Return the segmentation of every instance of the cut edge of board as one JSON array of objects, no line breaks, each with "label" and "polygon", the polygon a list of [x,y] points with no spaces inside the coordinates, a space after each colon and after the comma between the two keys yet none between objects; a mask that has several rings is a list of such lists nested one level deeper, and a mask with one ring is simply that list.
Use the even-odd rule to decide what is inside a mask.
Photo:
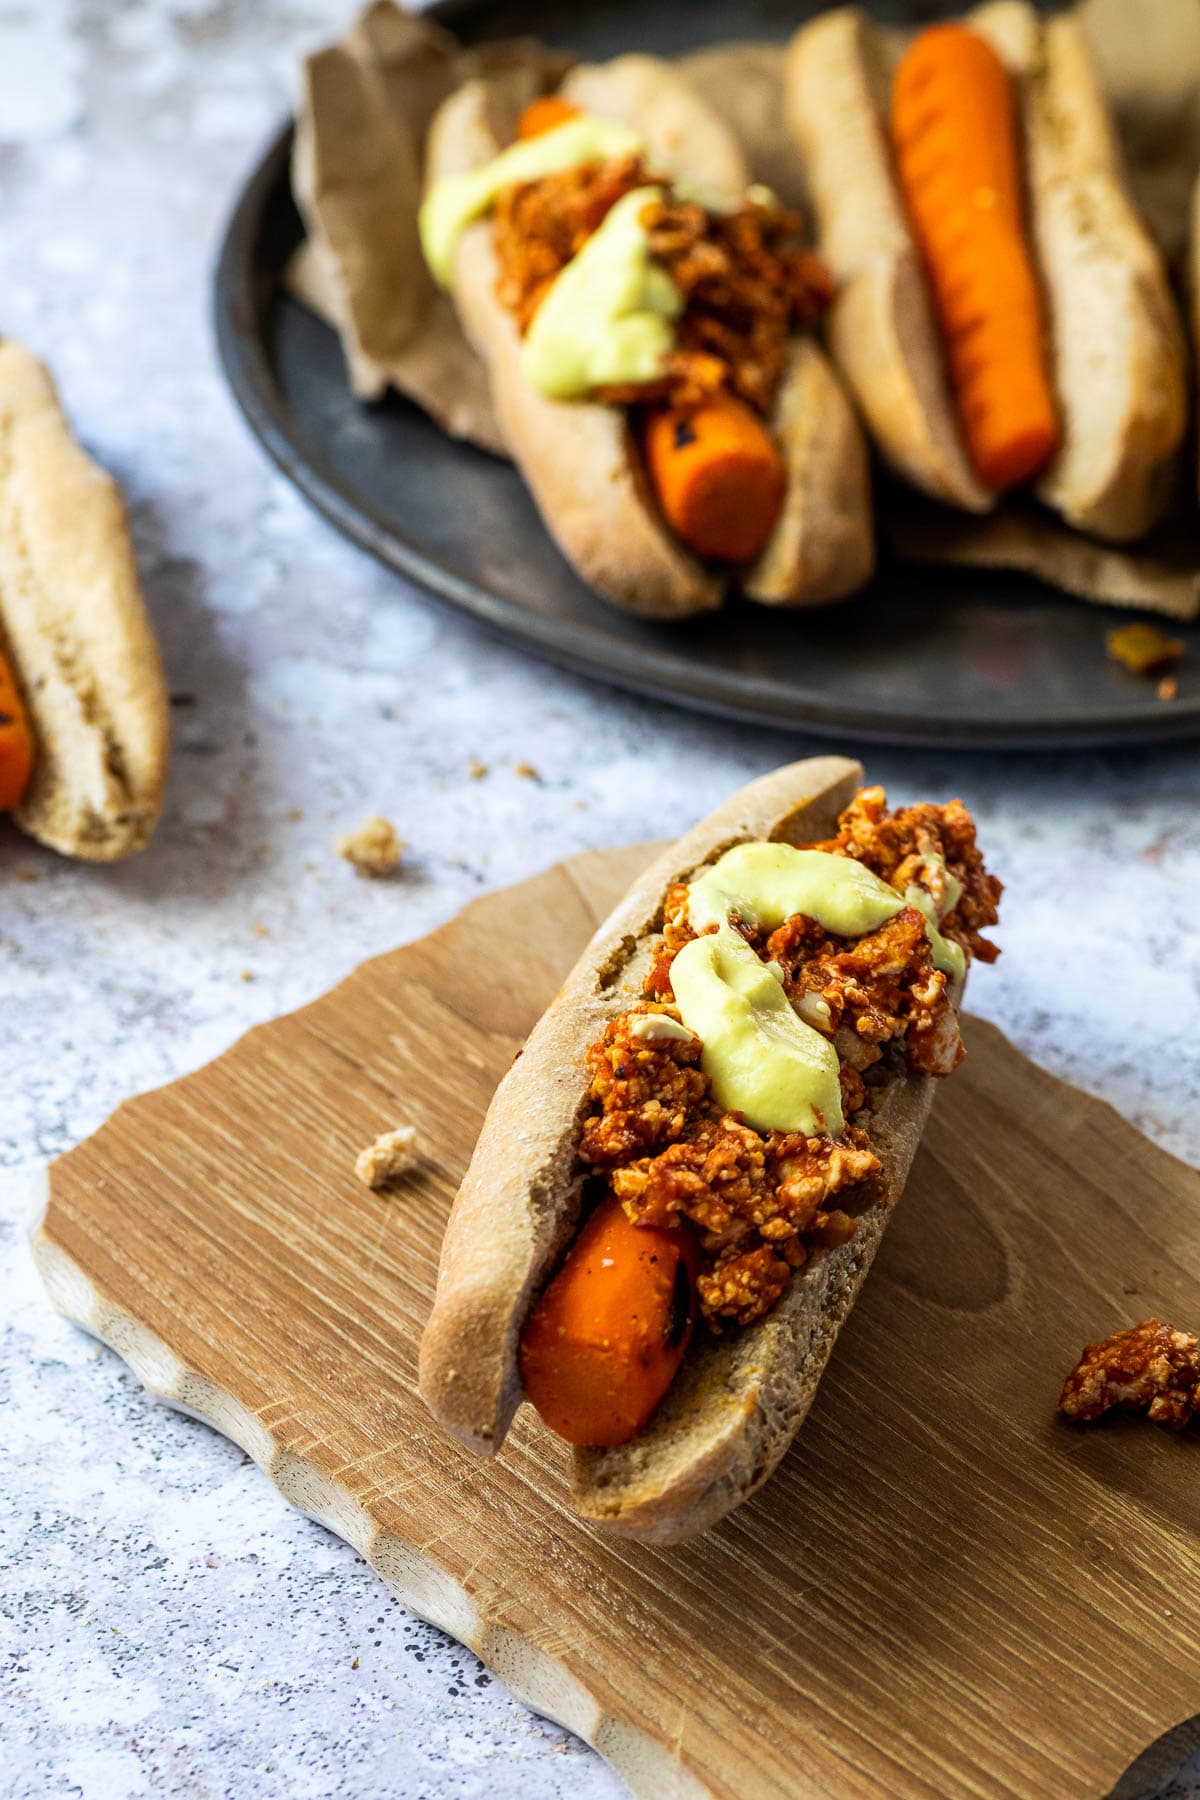
[{"label": "cut edge of board", "polygon": [[569,1730],[595,1749],[636,1794],[659,1800],[707,1800],[711,1792],[659,1742],[604,1709],[576,1677],[508,1625],[489,1617],[459,1583],[412,1545],[377,1526],[351,1493],[303,1458],[283,1449],[258,1417],[231,1394],[187,1364],[158,1337],[105,1297],[87,1275],[42,1229],[50,1192],[49,1170],[42,1169],[29,1178],[29,1241],[33,1259],[51,1302],[61,1315],[115,1352],[154,1398],[217,1431],[246,1453],[290,1505],[345,1541],[367,1562],[402,1605],[469,1648],[520,1704]]}]

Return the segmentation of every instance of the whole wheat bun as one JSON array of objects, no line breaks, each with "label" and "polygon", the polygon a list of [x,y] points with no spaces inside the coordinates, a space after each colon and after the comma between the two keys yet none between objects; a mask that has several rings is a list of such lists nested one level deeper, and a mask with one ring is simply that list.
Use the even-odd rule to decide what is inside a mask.
[{"label": "whole wheat bun", "polygon": [[143,847],[159,816],[169,757],[169,706],[157,644],[142,600],[123,504],[115,482],[74,442],[49,373],[26,349],[9,339],[0,346],[0,642],[10,657],[36,736],[34,771],[15,820],[37,840],[63,853],[93,861],[113,861]]},{"label": "whole wheat bun", "polygon": [[[711,610],[721,603],[729,578],[694,558],[662,522],[622,409],[587,402],[550,400],[525,381],[516,324],[495,294],[496,271],[491,229],[485,220],[464,231],[456,250],[451,290],[465,331],[488,367],[493,402],[502,432],[553,538],[587,583],[623,610],[668,619]],[[784,504],[772,538],[743,583],[749,596],[768,605],[807,605],[839,598],[861,587],[875,566],[867,450],[859,422],[821,348],[810,340],[797,341],[789,358],[773,421],[788,476]],[[750,180],[745,158],[733,132],[671,66],[653,57],[628,54],[603,65],[579,65],[568,74],[559,91],[586,110],[633,126],[646,140],[648,166],[717,204],[737,202]],[[470,81],[444,102],[433,123],[427,154],[427,182],[492,159],[514,133],[519,98],[493,78]]]},{"label": "whole wheat bun", "polygon": [[779,519],[761,555],[740,579],[747,597],[762,604],[789,607],[813,606],[841,599],[863,587],[875,570],[875,547],[868,450],[862,427],[824,350],[812,336],[794,338],[772,416],[772,429],[784,460],[786,483]]},{"label": "whole wheat bun", "polygon": [[[1128,197],[1114,130],[1082,34],[1071,18],[1042,19],[1022,0],[998,0],[969,14],[966,22],[989,39],[1017,83],[1032,243],[1046,298],[1053,378],[1063,430],[1063,447],[1035,485],[1036,494],[1072,525],[1113,542],[1143,536],[1168,507],[1187,415],[1186,360],[1182,331],[1162,259]],[[788,50],[786,84],[788,124],[806,163],[822,251],[841,285],[829,319],[829,343],[885,460],[901,475],[940,500],[979,512],[993,501],[973,475],[962,445],[935,315],[893,167],[887,127],[896,45],[853,6],[826,13],[797,32]]]},{"label": "whole wheat bun", "polygon": [[[638,995],[662,924],[664,895],[673,882],[689,880],[736,842],[763,839],[802,844],[830,835],[861,780],[861,766],[842,757],[818,757],[790,765],[747,785],[656,860],[594,936],[496,1092],[446,1229],[434,1306],[421,1344],[419,1390],[445,1430],[483,1455],[498,1451],[522,1397],[517,1364],[519,1336],[530,1306],[578,1226],[582,1194],[575,1149],[587,1099],[585,1050]],[[574,1451],[573,1502],[579,1514],[612,1530],[658,1542],[675,1542],[710,1526],[768,1478],[804,1419],[842,1323],[850,1310],[904,1184],[932,1097],[930,1078],[899,1078],[881,1089],[869,1131],[884,1171],[880,1194],[862,1215],[852,1241],[811,1258],[770,1316],[731,1336],[694,1343],[672,1388],[647,1427],[623,1447]]]}]

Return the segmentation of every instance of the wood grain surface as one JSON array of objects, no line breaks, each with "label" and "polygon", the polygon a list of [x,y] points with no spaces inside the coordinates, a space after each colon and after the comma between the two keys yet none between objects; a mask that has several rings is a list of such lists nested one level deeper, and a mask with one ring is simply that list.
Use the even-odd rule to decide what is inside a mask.
[{"label": "wood grain surface", "polygon": [[[1105,1796],[1144,1746],[1200,1708],[1200,1444],[1129,1418],[1082,1430],[1055,1417],[1058,1384],[1084,1341],[1155,1311],[1192,1327],[1200,1320],[1200,1177],[1153,1147],[1112,1111],[1036,1069],[986,1024],[967,1022],[968,1063],[941,1093],[906,1194],[798,1442],[766,1490],[703,1540],[670,1551],[603,1540],[567,1511],[565,1450],[523,1411],[500,1459],[483,1463],[439,1434],[415,1393],[416,1359],[446,1213],[493,1085],[595,924],[648,855],[646,847],[580,857],[474,906],[429,938],[366,964],[323,1000],[249,1034],[210,1067],[122,1107],[96,1135],[53,1165],[35,1253],[56,1304],[122,1354],[150,1389],[208,1420],[243,1446],[295,1504],[353,1543],[406,1603],[471,1646],[517,1695],[594,1743],[641,1796],[814,1797]],[[428,1156],[417,1176],[391,1195],[369,1194],[351,1172],[357,1150],[400,1120],[415,1123]]]}]

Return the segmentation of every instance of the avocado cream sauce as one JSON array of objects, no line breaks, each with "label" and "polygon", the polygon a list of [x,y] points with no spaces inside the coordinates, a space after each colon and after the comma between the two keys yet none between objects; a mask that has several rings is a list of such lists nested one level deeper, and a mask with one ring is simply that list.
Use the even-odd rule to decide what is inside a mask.
[{"label": "avocado cream sauce", "polygon": [[661,374],[663,358],[675,345],[673,321],[683,309],[683,297],[667,273],[652,261],[641,216],[647,205],[661,197],[662,189],[650,186],[632,191],[611,208],[601,225],[559,274],[540,303],[523,343],[522,356],[525,375],[533,386],[552,398],[575,400],[606,384],[645,384]]},{"label": "avocado cream sauce", "polygon": [[[672,963],[672,985],[682,1021],[703,1040],[703,1067],[721,1107],[740,1112],[754,1129],[838,1134],[843,1128],[837,1053],[828,1039],[798,1016],[788,1000],[776,965],[766,964],[729,924],[731,914],[763,930],[773,930],[798,913],[812,917],[835,937],[858,938],[880,927],[909,904],[924,914],[934,965],[957,981],[966,969],[963,950],[941,934],[933,898],[915,885],[902,895],[855,859],[773,843],[755,842],[734,846],[689,887],[688,911],[691,925],[700,935],[682,948]],[[959,887],[952,877],[945,885],[945,911],[954,904]]]},{"label": "avocado cream sauce", "polygon": [[454,251],[461,233],[473,221],[487,212],[505,189],[572,168],[640,152],[645,147],[642,138],[627,125],[586,115],[569,120],[540,135],[514,143],[489,162],[476,168],[442,177],[433,185],[420,210],[419,227],[423,253],[433,276],[443,286],[449,286],[452,277]]},{"label": "avocado cream sauce", "polygon": [[671,965],[672,988],[682,1020],[703,1042],[702,1066],[720,1107],[741,1113],[754,1129],[838,1134],[843,1128],[838,1057],[830,1041],[800,1019],[791,1006],[781,982],[738,933],[725,924],[719,931],[694,938],[677,953]]}]

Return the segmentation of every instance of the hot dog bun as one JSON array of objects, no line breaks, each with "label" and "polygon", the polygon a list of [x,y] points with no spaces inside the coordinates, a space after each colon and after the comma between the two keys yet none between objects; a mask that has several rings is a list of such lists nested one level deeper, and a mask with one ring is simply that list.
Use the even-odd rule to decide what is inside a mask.
[{"label": "hot dog bun", "polygon": [[66,854],[94,861],[114,861],[143,846],[160,812],[169,754],[169,706],[157,645],[142,601],[124,509],[117,486],[74,441],[48,371],[24,348],[11,340],[0,343],[0,425],[6,445],[0,480],[0,639],[7,647],[34,727],[36,750],[32,779],[14,817],[37,840]]},{"label": "hot dog bun", "polygon": [[[584,402],[549,401],[524,380],[517,327],[497,298],[490,225],[483,221],[463,234],[456,253],[452,292],[467,333],[488,365],[494,404],[505,437],[552,535],[587,583],[623,609],[663,619],[711,610],[722,600],[729,578],[688,554],[662,522],[621,409]],[[824,602],[854,591],[869,577],[875,560],[868,463],[860,426],[822,350],[811,340],[797,340],[779,393],[772,424],[783,454],[788,487],[775,532],[743,585],[750,596],[767,604],[799,605]],[[718,205],[736,203],[750,181],[746,161],[731,130],[670,66],[650,56],[626,55],[604,65],[579,65],[563,81],[562,95],[588,111],[632,125],[645,138],[650,168],[680,181],[686,190]],[[493,84],[475,80],[447,99],[433,123],[428,156],[428,180],[491,159],[506,140]]]},{"label": "hot dog bun", "polygon": [[[661,921],[664,893],[740,841],[763,839],[801,843],[828,836],[862,778],[859,764],[837,757],[818,757],[787,766],[746,786],[655,861],[594,937],[499,1086],[446,1229],[435,1301],[420,1350],[420,1392],[442,1425],[465,1444],[487,1455],[499,1449],[521,1398],[517,1364],[518,1338],[531,1302],[577,1225],[581,1200],[574,1151],[586,1098],[584,1052],[640,986]],[[933,1094],[930,1079],[899,1078],[884,1089],[871,1125],[872,1146],[884,1165],[884,1194],[861,1218],[851,1242],[813,1257],[769,1316],[732,1336],[695,1346],[651,1424],[621,1448],[574,1452],[573,1502],[580,1514],[619,1533],[670,1543],[707,1528],[768,1478],[809,1409],[834,1341],[860,1287],[907,1174]]]},{"label": "hot dog bun", "polygon": [[[1036,494],[1074,526],[1115,542],[1144,535],[1169,505],[1176,457],[1186,424],[1186,366],[1181,329],[1161,257],[1129,200],[1109,114],[1079,28],[1070,18],[1041,19],[1024,0],[996,0],[968,15],[966,22],[989,40],[1017,83],[1032,241],[1049,315],[1053,376],[1063,432],[1063,446],[1035,484]],[[789,49],[786,82],[789,125],[807,165],[822,252],[842,285],[829,318],[829,341],[885,460],[903,476],[938,499],[978,512],[991,502],[965,461],[933,311],[894,172],[887,127],[893,62],[890,43],[852,6],[825,15],[798,31]]]}]

